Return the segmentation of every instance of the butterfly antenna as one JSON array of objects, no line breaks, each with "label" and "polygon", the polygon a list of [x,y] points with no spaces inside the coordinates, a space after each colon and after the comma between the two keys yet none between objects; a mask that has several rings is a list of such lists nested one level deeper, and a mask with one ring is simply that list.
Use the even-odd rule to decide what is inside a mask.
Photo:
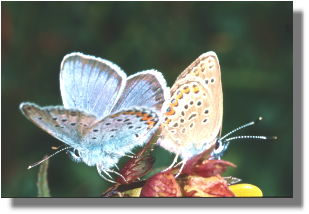
[{"label": "butterfly antenna", "polygon": [[259,122],[264,118],[260,117],[259,118],[255,120],[245,124],[227,133],[227,134],[220,138],[220,140],[222,140],[234,133],[244,128],[254,125]]},{"label": "butterfly antenna", "polygon": [[269,140],[275,140],[278,138],[275,136],[270,136],[272,137],[266,136],[236,136],[225,139],[226,138],[237,131],[241,130],[242,129],[256,124],[262,120],[264,118],[260,117],[258,119],[245,124],[231,131],[218,140],[218,142],[221,142],[223,147],[222,147],[220,151],[217,152],[213,152],[212,156],[216,159],[221,159],[221,157],[223,154],[227,149],[231,141],[235,140],[244,139],[250,139]]},{"label": "butterfly antenna", "polygon": [[234,140],[243,139],[253,139],[268,140],[276,140],[277,138],[277,136],[273,136],[269,137],[265,136],[234,136],[236,137],[232,137],[227,139],[221,142],[229,142]]},{"label": "butterfly antenna", "polygon": [[70,148],[72,147],[66,147],[62,149],[57,151],[54,153],[39,161],[30,165],[29,165],[27,169],[30,169],[38,165],[52,157],[61,152]]}]

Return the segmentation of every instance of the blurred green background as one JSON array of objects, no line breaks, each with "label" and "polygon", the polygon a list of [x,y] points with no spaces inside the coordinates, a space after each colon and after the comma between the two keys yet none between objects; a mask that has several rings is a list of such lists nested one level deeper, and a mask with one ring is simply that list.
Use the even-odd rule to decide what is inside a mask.
[{"label": "blurred green background", "polygon": [[[107,59],[119,65],[128,75],[146,69],[155,68],[162,72],[171,86],[180,72],[202,53],[212,50],[216,52],[221,63],[224,100],[223,134],[244,123],[263,115],[264,120],[256,126],[241,131],[237,134],[278,136],[280,140],[267,142],[252,140],[234,141],[223,158],[234,163],[239,167],[228,170],[225,174],[242,178],[243,182],[258,185],[268,197],[293,197],[292,174],[292,118],[292,89],[293,85],[292,58],[292,35],[293,29],[292,2],[286,2],[93,2],[89,3],[83,2],[2,2],[2,62],[1,66],[2,100],[2,169],[2,197],[36,197],[37,193],[36,185],[38,168],[27,170],[28,165],[42,158],[44,154],[51,153],[51,146],[62,145],[57,140],[37,128],[22,115],[18,107],[22,101],[32,101],[42,106],[61,104],[59,85],[59,69],[61,60],[65,54],[77,51]],[[49,181],[52,197],[97,197],[109,185],[98,176],[95,168],[71,161],[66,154],[62,153],[50,160]],[[157,158],[156,167],[168,166],[174,157],[169,153],[157,148],[155,154]]]}]

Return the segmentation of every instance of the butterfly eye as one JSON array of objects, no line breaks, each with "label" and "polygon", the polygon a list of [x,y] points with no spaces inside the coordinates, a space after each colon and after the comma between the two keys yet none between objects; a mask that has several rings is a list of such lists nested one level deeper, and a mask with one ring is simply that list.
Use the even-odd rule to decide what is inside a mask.
[{"label": "butterfly eye", "polygon": [[226,150],[229,144],[230,143],[223,143],[219,138],[216,142],[215,147],[211,156],[215,159],[220,159],[223,154]]},{"label": "butterfly eye", "polygon": [[220,142],[218,140],[215,145],[215,150],[218,150],[220,146]]},{"label": "butterfly eye", "polygon": [[222,142],[223,141],[217,140],[215,146],[214,153],[217,154],[221,154],[222,153],[224,149],[224,146]]},{"label": "butterfly eye", "polygon": [[78,157],[80,157],[78,150],[75,149],[74,151],[74,155]]}]

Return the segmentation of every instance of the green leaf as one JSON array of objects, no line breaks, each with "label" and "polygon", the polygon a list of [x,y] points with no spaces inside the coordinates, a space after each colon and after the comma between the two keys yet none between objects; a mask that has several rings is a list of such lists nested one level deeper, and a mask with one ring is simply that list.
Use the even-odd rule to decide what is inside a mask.
[{"label": "green leaf", "polygon": [[37,183],[38,191],[38,197],[51,197],[48,185],[47,173],[49,161],[47,160],[40,165],[40,166],[38,174],[38,179]]}]

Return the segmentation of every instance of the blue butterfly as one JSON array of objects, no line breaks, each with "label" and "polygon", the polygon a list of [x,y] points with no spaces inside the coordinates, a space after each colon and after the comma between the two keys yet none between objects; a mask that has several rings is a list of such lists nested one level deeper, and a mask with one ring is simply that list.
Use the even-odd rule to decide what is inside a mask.
[{"label": "blue butterfly", "polygon": [[63,106],[53,106],[41,107],[35,104],[27,102],[21,103],[20,108],[23,114],[38,127],[69,146],[63,149],[68,149],[69,153],[73,160],[84,163],[90,166],[96,166],[100,176],[107,180],[112,181],[106,178],[103,173],[111,177],[108,172],[115,172],[111,168],[115,166],[120,158],[130,152],[134,147],[143,145],[148,142],[159,126],[161,117],[160,112],[164,101],[168,99],[169,93],[166,82],[161,73],[155,70],[142,71],[128,77],[118,66],[109,61],[80,53],[72,53],[65,56],[61,64],[60,79],[60,87]]}]

